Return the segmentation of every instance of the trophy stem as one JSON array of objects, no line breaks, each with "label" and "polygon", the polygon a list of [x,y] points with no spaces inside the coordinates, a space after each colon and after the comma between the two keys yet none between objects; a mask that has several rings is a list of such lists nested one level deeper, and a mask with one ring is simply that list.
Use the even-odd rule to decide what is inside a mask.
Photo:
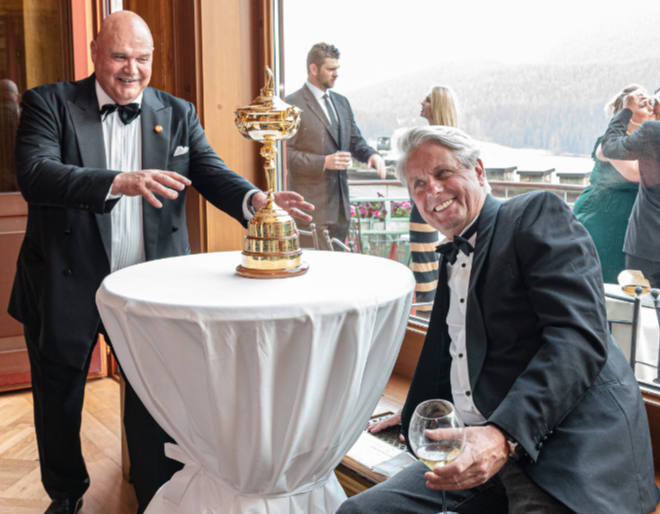
[{"label": "trophy stem", "polygon": [[276,146],[276,141],[269,137],[266,137],[263,142],[260,152],[261,156],[264,158],[265,162],[264,168],[266,173],[267,189],[267,204],[265,208],[269,210],[274,210],[274,192],[276,188],[276,180],[275,176],[276,172],[275,160],[277,151]]}]

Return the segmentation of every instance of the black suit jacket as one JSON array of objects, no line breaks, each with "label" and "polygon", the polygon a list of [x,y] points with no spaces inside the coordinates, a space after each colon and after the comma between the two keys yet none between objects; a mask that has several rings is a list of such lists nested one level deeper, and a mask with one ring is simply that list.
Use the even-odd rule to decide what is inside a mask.
[{"label": "black suit jacket", "polygon": [[349,151],[356,160],[366,162],[375,151],[364,139],[357,125],[348,98],[329,90],[328,91],[338,114],[339,124],[339,138],[332,129],[323,111],[309,88],[304,86],[285,98],[287,102],[302,109],[300,126],[296,135],[287,142],[287,166],[288,188],[296,191],[303,195],[306,200],[314,204],[316,209],[312,214],[317,225],[324,225],[350,220],[350,202],[346,170],[324,170],[324,156],[340,151]]},{"label": "black suit jacket", "polygon": [[623,249],[625,253],[651,261],[660,261],[660,121],[651,121],[643,123],[636,131],[628,136],[627,128],[633,112],[627,108],[622,110],[611,119],[601,144],[603,153],[607,158],[630,160],[638,160],[640,175],[640,189],[631,213],[626,232]]},{"label": "black suit jacket", "polygon": [[[105,201],[112,182],[119,171],[107,169],[101,122],[95,88],[94,75],[82,81],[49,84],[26,91],[22,98],[22,111],[16,143],[17,176],[21,191],[28,204],[28,222],[25,236],[19,255],[9,309],[11,315],[29,327],[32,334],[38,334],[40,352],[47,358],[82,368],[99,328],[99,316],[95,303],[95,293],[102,280],[110,272],[110,212],[117,201]],[[192,104],[148,86],[143,93],[141,118],[142,144],[142,167],[175,171],[191,179],[193,185],[205,198],[243,223],[242,202],[245,194],[255,186],[230,170],[209,145]],[[185,216],[185,191],[175,200],[161,199],[164,207],[156,209],[143,199],[143,221],[145,251],[147,260],[190,253]],[[174,157],[174,150],[180,146],[189,148],[188,152]],[[156,133],[155,126],[160,124],[162,131]]]},{"label": "black suit jacket", "polygon": [[[524,465],[524,469],[537,484],[576,512],[645,513],[655,509],[656,495],[648,422],[638,385],[624,356],[608,332],[599,262],[589,235],[558,196],[542,192],[518,196],[503,204],[488,196],[478,220],[477,237],[468,292],[466,322],[467,353],[473,400],[488,422],[497,425],[522,445],[531,458]],[[446,279],[439,281],[430,326],[402,415],[404,434],[416,404],[437,396],[451,400],[449,338],[446,321],[449,297]]]}]

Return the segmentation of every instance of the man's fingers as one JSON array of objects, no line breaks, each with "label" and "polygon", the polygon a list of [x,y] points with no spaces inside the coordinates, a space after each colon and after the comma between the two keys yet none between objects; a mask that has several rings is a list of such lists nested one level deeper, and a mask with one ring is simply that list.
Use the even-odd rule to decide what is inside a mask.
[{"label": "man's fingers", "polygon": [[159,179],[164,179],[166,184],[175,187],[179,190],[183,190],[187,186],[191,186],[191,180],[184,176],[176,172],[161,170],[158,174]]},{"label": "man's fingers", "polygon": [[191,181],[178,173],[164,170],[145,170],[149,173],[146,177],[147,182],[152,179],[155,182],[181,191],[191,184]]},{"label": "man's fingers", "polygon": [[308,202],[304,201],[297,203],[297,208],[304,210],[310,211],[314,211],[316,207],[312,204]]},{"label": "man's fingers", "polygon": [[308,222],[312,221],[313,217],[305,213],[297,208],[293,208],[288,211],[291,216],[298,219]]},{"label": "man's fingers", "polygon": [[162,204],[151,191],[147,191],[146,193],[142,195],[151,205],[158,209],[162,208]]},{"label": "man's fingers", "polygon": [[157,194],[164,197],[172,200],[178,198],[178,192],[166,186],[161,183],[154,177],[152,177],[151,180],[147,180],[144,185],[145,186],[142,195],[146,197],[144,193],[151,194],[149,193]]},{"label": "man's fingers", "polygon": [[427,437],[433,440],[462,440],[464,436],[462,429],[444,428],[438,429],[428,429],[425,431]]},{"label": "man's fingers", "polygon": [[314,205],[304,200],[303,196],[297,193],[290,191],[285,191],[281,192],[275,193],[275,201],[278,205],[286,210],[290,210],[295,208],[312,211],[315,210]]}]

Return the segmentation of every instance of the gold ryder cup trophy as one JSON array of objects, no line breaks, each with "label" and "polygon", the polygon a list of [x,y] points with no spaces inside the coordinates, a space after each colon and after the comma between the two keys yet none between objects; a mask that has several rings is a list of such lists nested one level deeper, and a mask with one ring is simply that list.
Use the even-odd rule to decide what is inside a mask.
[{"label": "gold ryder cup trophy", "polygon": [[286,103],[274,95],[272,71],[266,66],[266,83],[259,96],[248,106],[237,109],[235,113],[235,123],[242,135],[252,140],[259,141],[262,145],[260,153],[265,160],[264,166],[267,180],[267,205],[255,213],[248,225],[248,233],[244,240],[242,255],[242,264],[237,267],[236,272],[241,276],[252,278],[281,278],[295,276],[305,273],[309,265],[301,260],[302,252],[299,245],[298,232],[293,218],[274,203],[274,192],[276,187],[275,174],[276,143],[280,140],[287,139],[295,135],[299,126],[301,109]]}]

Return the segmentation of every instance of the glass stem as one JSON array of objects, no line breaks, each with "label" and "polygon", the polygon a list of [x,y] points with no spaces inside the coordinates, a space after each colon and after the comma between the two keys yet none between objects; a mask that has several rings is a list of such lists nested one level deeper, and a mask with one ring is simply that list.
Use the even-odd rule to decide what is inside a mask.
[{"label": "glass stem", "polygon": [[442,490],[442,514],[447,514],[446,501],[446,494],[445,490]]}]

